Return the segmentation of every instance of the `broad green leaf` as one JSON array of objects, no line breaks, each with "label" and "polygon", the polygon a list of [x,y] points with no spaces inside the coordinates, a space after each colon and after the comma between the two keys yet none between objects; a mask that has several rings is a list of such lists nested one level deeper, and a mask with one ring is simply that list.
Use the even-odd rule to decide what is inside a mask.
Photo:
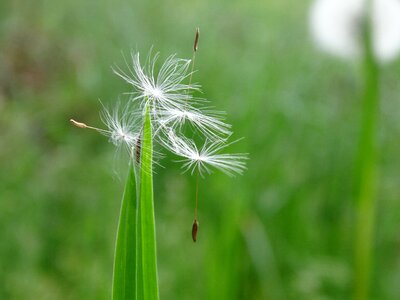
[{"label": "broad green leaf", "polygon": [[112,292],[112,299],[117,300],[136,299],[136,265],[137,259],[136,244],[137,218],[136,216],[137,210],[135,173],[133,163],[129,167],[129,171],[122,201],[117,234],[114,261],[113,281]]},{"label": "broad green leaf", "polygon": [[155,222],[154,214],[153,191],[152,164],[152,132],[149,106],[147,108],[143,132],[140,175],[140,196],[138,216],[138,293],[137,295],[138,299],[150,300],[154,300],[158,299],[158,285],[157,270],[156,247]]}]

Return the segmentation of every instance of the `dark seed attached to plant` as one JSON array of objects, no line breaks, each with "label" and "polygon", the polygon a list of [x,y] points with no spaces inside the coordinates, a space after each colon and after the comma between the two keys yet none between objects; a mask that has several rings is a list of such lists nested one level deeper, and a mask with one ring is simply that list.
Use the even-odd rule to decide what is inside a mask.
[{"label": "dark seed attached to plant", "polygon": [[196,32],[194,44],[194,48],[193,49],[195,53],[198,49],[199,38],[200,32],[198,27],[196,30]]},{"label": "dark seed attached to plant", "polygon": [[193,242],[196,242],[197,238],[198,229],[199,225],[198,221],[195,219],[192,226],[192,236]]},{"label": "dark seed attached to plant", "polygon": [[141,137],[139,136],[136,142],[135,149],[135,155],[136,163],[138,164],[140,163],[141,147]]}]

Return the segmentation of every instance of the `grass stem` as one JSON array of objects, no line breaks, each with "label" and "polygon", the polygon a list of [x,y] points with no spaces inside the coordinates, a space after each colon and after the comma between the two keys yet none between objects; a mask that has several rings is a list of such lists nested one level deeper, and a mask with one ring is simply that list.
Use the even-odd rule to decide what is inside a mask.
[{"label": "grass stem", "polygon": [[[356,171],[356,205],[357,211],[355,233],[355,274],[354,299],[361,300],[368,299],[369,295],[373,254],[374,227],[375,219],[376,183],[376,170],[377,154],[376,147],[377,119],[379,107],[379,80],[378,65],[373,52],[371,32],[369,21],[365,22],[364,41],[364,59],[363,63],[364,85],[361,122],[361,133],[358,152],[358,165]],[[366,20],[371,20],[371,18],[366,18]]]}]

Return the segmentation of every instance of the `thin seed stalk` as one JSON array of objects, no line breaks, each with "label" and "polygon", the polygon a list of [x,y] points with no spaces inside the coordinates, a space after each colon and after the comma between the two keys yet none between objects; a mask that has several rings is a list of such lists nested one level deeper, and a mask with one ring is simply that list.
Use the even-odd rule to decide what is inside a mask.
[{"label": "thin seed stalk", "polygon": [[197,172],[196,179],[196,194],[195,205],[194,220],[192,226],[192,238],[195,243],[197,240],[198,226],[199,228],[198,217],[198,194],[199,176],[199,172]]},{"label": "thin seed stalk", "polygon": [[194,216],[195,220],[197,220],[198,214],[198,192],[199,178],[199,174],[197,171],[196,178],[196,192],[195,196],[196,194],[195,203],[195,212]]},{"label": "thin seed stalk", "polygon": [[379,80],[378,65],[373,52],[372,41],[369,21],[372,18],[366,18],[364,36],[364,59],[363,64],[364,86],[362,105],[361,130],[358,153],[358,165],[356,171],[356,176],[357,180],[356,184],[356,207],[357,211],[355,233],[355,276],[354,299],[361,300],[368,299],[371,281],[371,271],[373,263],[373,249],[375,217],[377,173],[377,134],[379,103]]}]

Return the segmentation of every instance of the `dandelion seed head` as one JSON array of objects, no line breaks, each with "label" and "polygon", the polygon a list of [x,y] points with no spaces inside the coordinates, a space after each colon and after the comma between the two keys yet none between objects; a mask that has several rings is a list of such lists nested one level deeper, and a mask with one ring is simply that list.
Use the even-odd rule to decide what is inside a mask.
[{"label": "dandelion seed head", "polygon": [[164,97],[163,92],[160,88],[151,86],[145,87],[144,94],[148,97],[156,99],[162,99]]},{"label": "dandelion seed head", "polygon": [[187,105],[187,106],[182,109],[173,108],[160,111],[158,122],[163,126],[167,126],[175,130],[181,129],[184,124],[188,123],[206,138],[212,140],[224,140],[232,134],[230,130],[230,125],[223,122],[222,117],[224,113],[222,112],[211,110],[201,110]]},{"label": "dandelion seed head", "polygon": [[131,63],[127,63],[127,67],[128,71],[124,71],[120,68],[114,68],[114,73],[133,86],[134,90],[132,93],[133,97],[132,101],[138,101],[143,108],[150,101],[154,109],[181,108],[189,102],[194,102],[199,101],[191,95],[191,91],[200,90],[199,85],[191,83],[187,84],[183,82],[193,73],[189,72],[190,60],[177,58],[175,54],[168,57],[157,72],[156,69],[156,63],[160,54],[151,55],[150,54],[144,64],[141,63],[139,53],[132,53],[131,58]]},{"label": "dandelion seed head", "polygon": [[233,176],[237,174],[242,174],[246,167],[245,160],[247,160],[247,154],[231,154],[219,153],[225,148],[233,143],[216,142],[206,141],[200,150],[193,141],[184,137],[178,137],[171,129],[168,133],[168,142],[164,145],[177,155],[181,157],[182,167],[186,173],[188,171],[192,174],[198,171],[201,176],[212,173],[212,168],[217,169],[230,176]]},{"label": "dandelion seed head", "polygon": [[131,151],[132,147],[133,148],[140,133],[140,124],[141,120],[138,114],[132,113],[132,109],[131,105],[122,106],[120,102],[118,102],[112,111],[104,107],[101,113],[101,118],[108,130],[104,130],[98,131],[101,133],[109,137],[110,140],[115,146],[119,147],[124,145]]},{"label": "dandelion seed head", "polygon": [[111,138],[114,144],[118,145],[122,143],[124,143],[128,145],[132,145],[135,141],[136,140],[132,134],[128,132],[124,131],[124,129],[123,128],[119,128],[111,132]]}]

